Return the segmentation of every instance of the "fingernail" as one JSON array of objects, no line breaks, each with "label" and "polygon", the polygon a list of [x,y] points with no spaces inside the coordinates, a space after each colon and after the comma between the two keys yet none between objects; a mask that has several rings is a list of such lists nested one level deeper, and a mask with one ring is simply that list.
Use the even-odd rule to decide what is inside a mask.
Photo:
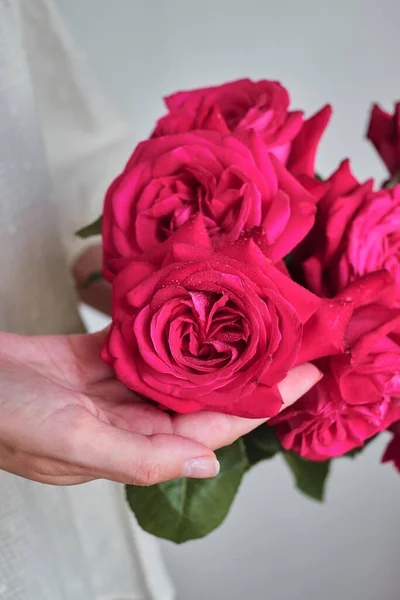
[{"label": "fingernail", "polygon": [[184,467],[182,475],[183,477],[192,478],[211,478],[217,476],[220,470],[220,465],[217,459],[209,458],[198,458],[187,461]]}]

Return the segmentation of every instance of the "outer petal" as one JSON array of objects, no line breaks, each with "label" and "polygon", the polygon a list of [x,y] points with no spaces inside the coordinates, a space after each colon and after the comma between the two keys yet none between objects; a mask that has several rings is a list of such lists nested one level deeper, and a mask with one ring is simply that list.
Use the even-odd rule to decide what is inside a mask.
[{"label": "outer petal", "polygon": [[322,135],[328,124],[332,114],[332,110],[331,106],[327,105],[304,123],[302,129],[293,142],[291,152],[287,164],[288,168],[293,174],[298,175],[305,174],[313,178],[315,174],[315,159],[318,146]]},{"label": "outer petal", "polygon": [[323,357],[341,353],[348,351],[348,342],[347,333],[354,306],[351,302],[331,301],[327,300],[322,302],[321,306],[306,324],[304,327],[302,347],[297,360],[298,364],[314,360]]},{"label": "outer petal", "polygon": [[395,114],[392,115],[382,110],[379,106],[375,104],[372,109],[367,133],[367,137],[372,143],[388,169],[392,176],[400,169],[400,102],[395,105]]}]

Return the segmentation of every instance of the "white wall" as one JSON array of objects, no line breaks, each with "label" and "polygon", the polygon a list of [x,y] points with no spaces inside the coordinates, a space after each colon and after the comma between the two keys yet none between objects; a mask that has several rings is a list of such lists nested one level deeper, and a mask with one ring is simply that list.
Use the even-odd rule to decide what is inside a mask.
[{"label": "white wall", "polygon": [[[145,137],[162,110],[161,95],[178,89],[219,82],[242,76],[278,78],[291,90],[294,106],[303,108],[309,113],[328,101],[334,104],[335,116],[322,148],[318,170],[328,174],[344,156],[350,155],[357,175],[383,177],[384,172],[369,146],[362,140],[368,107],[371,101],[377,100],[387,106],[400,95],[399,52],[400,3],[396,0],[185,0],[56,0],[87,55],[99,79],[122,112],[134,125],[139,137]],[[343,459],[335,463],[325,505],[316,505],[293,491],[289,475],[280,460],[260,465],[245,480],[229,517],[223,526],[209,538],[178,547],[163,542],[164,555],[178,589],[178,600],[243,600],[349,600],[398,600],[400,596],[400,478],[390,467],[378,465],[383,443],[378,441],[355,462]]]}]

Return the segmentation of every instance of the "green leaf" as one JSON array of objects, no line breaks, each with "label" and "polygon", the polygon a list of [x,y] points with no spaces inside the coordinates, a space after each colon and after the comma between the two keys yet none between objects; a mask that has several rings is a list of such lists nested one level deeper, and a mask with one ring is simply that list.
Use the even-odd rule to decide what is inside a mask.
[{"label": "green leaf", "polygon": [[76,235],[82,238],[86,238],[97,235],[101,234],[102,221],[102,217],[100,217],[95,221],[93,222],[89,225],[84,227],[76,232]]},{"label": "green leaf", "polygon": [[81,286],[82,289],[86,289],[90,287],[92,284],[97,282],[98,281],[103,279],[102,272],[100,271],[95,271],[91,273],[90,273],[86,280]]},{"label": "green leaf", "polygon": [[315,173],[315,178],[320,181],[324,181],[322,177],[317,173]]},{"label": "green leaf", "polygon": [[242,478],[249,466],[243,442],[239,440],[231,445],[216,452],[221,466],[220,474],[216,478],[206,479],[178,479],[148,487],[126,486],[127,500],[141,527],[148,532],[159,537],[178,543],[203,537],[219,526],[226,516],[234,499]]},{"label": "green leaf", "polygon": [[324,498],[325,485],[330,466],[330,461],[316,462],[307,460],[292,452],[285,452],[284,457],[294,476],[296,487],[302,492],[315,500],[322,501]]},{"label": "green leaf", "polygon": [[245,446],[246,452],[250,465],[254,465],[262,460],[269,459],[273,457],[279,452],[281,451],[281,445],[277,436],[275,428],[267,425],[263,424],[242,438]]}]

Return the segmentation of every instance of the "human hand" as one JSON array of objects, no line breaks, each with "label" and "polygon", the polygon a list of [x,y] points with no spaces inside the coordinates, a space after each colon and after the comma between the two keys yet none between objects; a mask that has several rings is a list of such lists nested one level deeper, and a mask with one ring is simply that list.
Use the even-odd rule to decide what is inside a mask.
[{"label": "human hand", "polygon": [[[171,416],[139,398],[114,378],[112,371],[98,356],[104,340],[105,331],[93,335],[25,337],[0,333],[0,468],[32,480],[58,485],[73,485],[99,478],[130,484],[149,485],[182,476],[195,477],[211,477],[217,474],[218,466],[212,449],[228,445],[263,422],[209,412]],[[311,387],[320,377],[319,371],[312,364],[305,364],[292,370],[279,387],[286,406],[291,404]]]}]

